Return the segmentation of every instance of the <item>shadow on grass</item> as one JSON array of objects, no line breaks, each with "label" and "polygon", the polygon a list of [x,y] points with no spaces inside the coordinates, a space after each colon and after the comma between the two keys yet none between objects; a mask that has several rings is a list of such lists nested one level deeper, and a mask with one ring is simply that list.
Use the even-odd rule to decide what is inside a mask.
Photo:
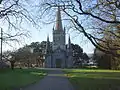
[{"label": "shadow on grass", "polygon": [[79,77],[71,77],[73,78],[69,78],[69,79],[75,87],[76,89],[77,90],[120,90],[120,86],[119,88],[120,84],[120,80],[110,79],[95,78],[91,78]]},{"label": "shadow on grass", "polygon": [[97,70],[99,71],[95,70],[67,70],[63,71],[65,72],[67,76],[71,83],[75,86],[76,90],[120,90],[120,71],[104,70]]},{"label": "shadow on grass", "polygon": [[46,75],[46,71],[45,70],[35,69],[13,69],[15,70],[7,69],[4,69],[0,70],[0,90],[12,90],[14,88],[25,86],[29,84],[34,83],[38,81]]}]

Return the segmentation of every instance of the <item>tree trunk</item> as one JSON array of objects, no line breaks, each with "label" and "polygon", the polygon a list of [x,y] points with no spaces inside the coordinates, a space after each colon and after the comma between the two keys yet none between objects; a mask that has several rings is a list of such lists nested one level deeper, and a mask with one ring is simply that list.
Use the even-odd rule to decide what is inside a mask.
[{"label": "tree trunk", "polygon": [[11,69],[14,70],[14,67],[15,61],[10,61],[11,65]]}]

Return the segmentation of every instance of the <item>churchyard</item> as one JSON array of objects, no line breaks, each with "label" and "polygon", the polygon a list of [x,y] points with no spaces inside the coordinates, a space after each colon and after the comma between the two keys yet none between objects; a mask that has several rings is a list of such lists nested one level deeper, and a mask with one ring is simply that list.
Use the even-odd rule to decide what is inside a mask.
[{"label": "churchyard", "polygon": [[16,68],[13,70],[8,68],[6,69],[0,69],[0,90],[13,90],[18,88],[23,87],[25,86],[36,82],[43,78],[46,74],[47,73],[43,70],[39,69],[16,69]]},{"label": "churchyard", "polygon": [[[63,69],[63,71],[67,77],[70,82],[70,84],[71,82],[74,88],[75,86],[75,90],[119,90],[120,88],[120,70],[110,70],[94,69]],[[36,83],[42,79],[43,77],[47,75],[47,71],[40,69],[19,69],[15,68],[14,70],[8,68],[6,69],[1,69],[0,72],[0,90],[13,90],[22,87],[26,86],[33,85],[33,83]]]},{"label": "churchyard", "polygon": [[73,85],[74,87],[75,85],[76,90],[120,90],[120,70],[101,70],[97,69],[99,70],[95,69],[66,69],[63,71],[67,74],[66,75],[70,81]]},{"label": "churchyard", "polygon": [[[120,90],[120,0],[0,0],[0,30],[1,28],[0,37],[1,44],[0,51],[0,90],[46,90]],[[43,69],[34,69],[37,68],[46,68],[49,70]],[[48,24],[52,25],[47,27],[47,23]],[[62,68],[70,68],[68,69],[60,69]],[[97,68],[90,68],[95,66]],[[26,41],[25,38],[29,38]],[[24,86],[27,87],[29,88],[24,88]],[[91,55],[86,54],[90,53]],[[42,77],[47,76],[44,78]]]}]

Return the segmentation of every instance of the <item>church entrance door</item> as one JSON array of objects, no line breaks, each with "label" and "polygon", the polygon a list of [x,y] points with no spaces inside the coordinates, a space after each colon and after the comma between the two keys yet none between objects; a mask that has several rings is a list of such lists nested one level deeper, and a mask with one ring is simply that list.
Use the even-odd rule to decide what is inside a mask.
[{"label": "church entrance door", "polygon": [[56,68],[61,68],[61,59],[56,59]]}]

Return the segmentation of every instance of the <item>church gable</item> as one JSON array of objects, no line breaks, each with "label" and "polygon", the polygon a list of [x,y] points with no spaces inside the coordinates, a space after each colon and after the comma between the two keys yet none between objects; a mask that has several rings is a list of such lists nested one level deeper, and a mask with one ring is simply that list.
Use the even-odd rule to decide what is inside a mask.
[{"label": "church gable", "polygon": [[54,53],[58,53],[67,52],[59,47],[55,50],[54,49]]}]

